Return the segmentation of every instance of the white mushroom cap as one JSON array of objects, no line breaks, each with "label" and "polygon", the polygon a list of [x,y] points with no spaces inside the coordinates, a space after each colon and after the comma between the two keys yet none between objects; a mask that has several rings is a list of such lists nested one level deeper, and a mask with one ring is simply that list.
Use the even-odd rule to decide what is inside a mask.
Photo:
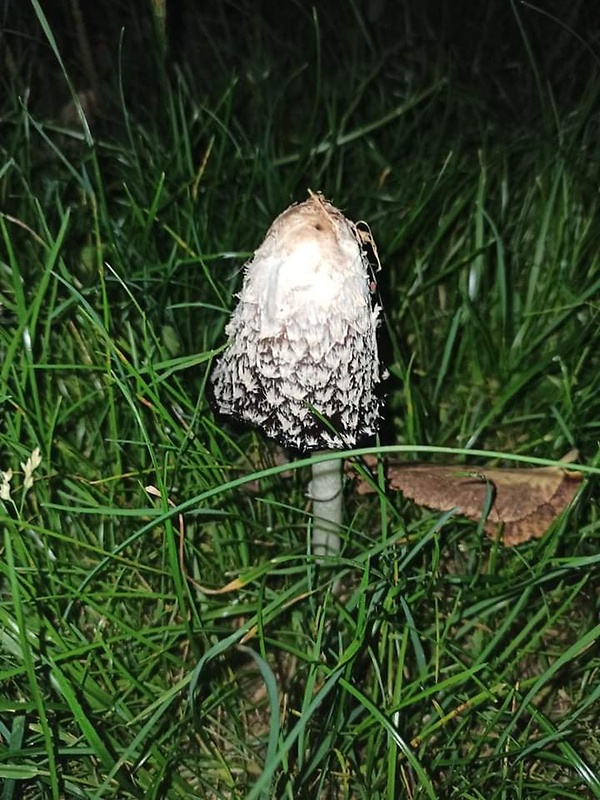
[{"label": "white mushroom cap", "polygon": [[359,439],[377,432],[381,404],[374,389],[381,379],[375,330],[380,309],[372,304],[369,265],[357,227],[320,195],[311,194],[308,200],[285,210],[273,223],[247,267],[239,301],[225,330],[230,342],[216,364],[211,377],[214,399],[221,414],[255,425],[284,446],[302,450],[353,447]]}]

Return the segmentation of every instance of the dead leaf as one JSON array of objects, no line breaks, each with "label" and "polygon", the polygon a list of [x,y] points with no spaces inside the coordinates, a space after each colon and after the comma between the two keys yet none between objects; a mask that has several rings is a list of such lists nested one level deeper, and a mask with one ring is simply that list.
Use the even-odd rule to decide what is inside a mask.
[{"label": "dead leaf", "polygon": [[58,118],[63,126],[78,130],[83,130],[84,126],[81,116],[82,113],[91,129],[94,125],[100,110],[100,104],[97,93],[92,89],[88,89],[77,93],[77,100],[71,99],[62,107]]},{"label": "dead leaf", "polygon": [[[392,462],[385,465],[388,489],[400,491],[408,498],[425,507],[441,511],[456,509],[457,513],[478,522],[489,508],[484,527],[489,538],[497,538],[501,528],[503,544],[513,546],[542,536],[556,518],[572,501],[582,481],[582,474],[558,467],[536,468],[478,468],[474,470],[464,466],[418,465],[408,463]],[[375,490],[367,479],[359,478],[358,490],[361,494]]]}]

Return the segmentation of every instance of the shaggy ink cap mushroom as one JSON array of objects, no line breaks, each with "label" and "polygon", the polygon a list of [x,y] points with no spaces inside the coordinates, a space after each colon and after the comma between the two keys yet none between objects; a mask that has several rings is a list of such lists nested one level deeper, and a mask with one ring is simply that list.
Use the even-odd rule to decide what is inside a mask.
[{"label": "shaggy ink cap mushroom", "polygon": [[377,432],[381,404],[375,388],[381,379],[376,332],[380,307],[372,302],[370,264],[363,245],[364,233],[321,195],[310,193],[308,201],[288,207],[272,224],[259,248],[245,267],[244,280],[237,305],[226,328],[229,344],[217,361],[211,377],[214,400],[221,414],[253,425],[285,447],[303,451],[352,447],[361,439]]}]

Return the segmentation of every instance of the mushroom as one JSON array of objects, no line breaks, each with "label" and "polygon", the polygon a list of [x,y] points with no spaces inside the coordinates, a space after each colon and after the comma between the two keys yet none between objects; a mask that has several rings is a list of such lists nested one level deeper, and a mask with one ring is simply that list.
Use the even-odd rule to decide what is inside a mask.
[{"label": "mushroom", "polygon": [[[245,267],[244,280],[237,305],[225,330],[230,341],[212,371],[211,382],[215,405],[221,414],[253,425],[285,447],[304,453],[353,448],[359,440],[376,433],[380,417],[380,401],[376,389],[381,379],[376,333],[380,308],[373,300],[374,287],[367,248],[377,254],[369,231],[349,220],[320,194],[309,192],[308,200],[290,207],[274,220],[264,240]],[[339,531],[342,519],[342,465],[340,459],[314,462],[309,494],[313,502],[312,551],[319,557],[340,552]]]}]

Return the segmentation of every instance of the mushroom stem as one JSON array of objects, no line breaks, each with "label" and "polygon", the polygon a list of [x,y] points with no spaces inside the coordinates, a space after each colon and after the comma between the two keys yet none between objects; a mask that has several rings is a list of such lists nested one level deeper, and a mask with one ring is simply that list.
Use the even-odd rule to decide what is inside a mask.
[{"label": "mushroom stem", "polygon": [[343,498],[342,469],[342,462],[340,458],[317,462],[312,465],[312,478],[308,493],[312,501],[312,552],[320,561],[325,557],[337,555],[340,551],[340,540],[339,533],[342,522],[342,502]]}]

